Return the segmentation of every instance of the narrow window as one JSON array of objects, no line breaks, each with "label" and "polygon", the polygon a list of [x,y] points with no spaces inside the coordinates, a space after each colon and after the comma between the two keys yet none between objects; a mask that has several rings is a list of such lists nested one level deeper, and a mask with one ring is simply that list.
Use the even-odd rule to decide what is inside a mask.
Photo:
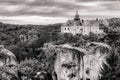
[{"label": "narrow window", "polygon": [[68,29],[69,31],[69,28]]}]

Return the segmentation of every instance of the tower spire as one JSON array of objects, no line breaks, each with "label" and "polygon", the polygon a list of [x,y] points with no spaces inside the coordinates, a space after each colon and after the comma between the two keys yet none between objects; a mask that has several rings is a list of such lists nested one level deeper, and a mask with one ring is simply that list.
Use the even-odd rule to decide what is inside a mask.
[{"label": "tower spire", "polygon": [[78,15],[78,10],[76,10],[76,15]]},{"label": "tower spire", "polygon": [[78,12],[78,10],[76,10],[76,12],[74,20],[80,20]]}]

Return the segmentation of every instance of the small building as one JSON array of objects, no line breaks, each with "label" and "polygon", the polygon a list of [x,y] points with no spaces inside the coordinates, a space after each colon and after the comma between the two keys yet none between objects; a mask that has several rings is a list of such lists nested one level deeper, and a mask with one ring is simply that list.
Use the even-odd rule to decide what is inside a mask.
[{"label": "small building", "polygon": [[25,42],[25,41],[29,41],[38,39],[38,31],[34,29],[31,29],[33,30],[29,30],[26,34],[22,34],[20,35],[19,36],[20,41]]},{"label": "small building", "polygon": [[77,11],[75,16],[73,20],[69,20],[61,26],[61,33],[72,33],[73,35],[77,34],[88,35],[91,33],[98,35],[104,33],[102,29],[99,28],[99,23],[100,21],[98,19],[94,20],[83,20],[79,18],[79,16],[78,11]]},{"label": "small building", "polygon": [[27,41],[27,37],[25,35],[21,34],[20,36],[19,34],[19,38],[21,42],[23,42]]},{"label": "small building", "polygon": [[34,29],[33,29],[29,31],[28,30],[28,34],[27,37],[28,35],[28,40],[34,40],[38,39],[38,31]]}]

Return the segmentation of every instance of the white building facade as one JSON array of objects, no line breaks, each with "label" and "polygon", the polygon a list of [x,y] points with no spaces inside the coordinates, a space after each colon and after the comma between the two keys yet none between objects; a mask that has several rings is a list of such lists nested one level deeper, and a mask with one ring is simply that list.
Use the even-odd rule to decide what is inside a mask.
[{"label": "white building facade", "polygon": [[74,20],[69,20],[61,26],[61,33],[72,33],[73,35],[77,34],[88,35],[91,33],[92,33],[97,35],[102,34],[104,33],[102,29],[99,29],[99,20],[95,19],[97,20],[82,20],[79,18],[78,11],[75,16]]}]

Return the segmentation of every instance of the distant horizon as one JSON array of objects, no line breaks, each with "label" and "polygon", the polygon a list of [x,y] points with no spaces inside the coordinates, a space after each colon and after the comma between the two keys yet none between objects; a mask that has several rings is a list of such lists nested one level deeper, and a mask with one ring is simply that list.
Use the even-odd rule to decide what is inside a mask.
[{"label": "distant horizon", "polygon": [[[5,23],[5,24],[13,24],[13,25],[52,25],[52,24],[60,24],[60,23],[64,23],[67,22],[68,20],[73,20],[74,19],[74,17],[73,18],[68,18],[60,22],[55,22],[54,21],[50,23],[43,23],[43,24],[41,24],[38,22],[38,23],[20,23],[19,22],[17,23],[17,21],[12,21],[12,20],[9,20],[7,21],[7,20],[3,20],[4,21],[0,20],[0,22]],[[83,19],[83,20],[95,20],[95,19],[110,19],[110,18],[120,18],[120,17],[101,17],[101,18],[98,17],[94,17],[94,18],[82,18],[80,17],[80,19]],[[12,21],[11,23],[10,21]],[[0,18],[1,19],[1,18]]]},{"label": "distant horizon", "polygon": [[76,11],[77,9],[79,12],[80,18],[88,19],[103,18],[120,18],[120,0],[0,0],[0,21],[6,23],[15,24],[19,24],[23,25],[24,24],[43,25],[50,24],[61,23],[65,22],[70,19],[73,19]]}]

